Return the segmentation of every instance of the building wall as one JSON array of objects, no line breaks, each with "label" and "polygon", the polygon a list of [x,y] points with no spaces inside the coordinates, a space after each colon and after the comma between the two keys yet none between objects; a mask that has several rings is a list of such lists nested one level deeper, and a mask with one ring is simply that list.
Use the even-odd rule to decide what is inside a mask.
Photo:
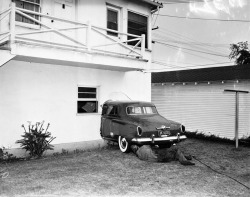
[{"label": "building wall", "polygon": [[98,108],[99,113],[95,114],[87,114],[81,115],[77,114],[77,89],[78,85],[95,86],[99,86],[99,105],[112,97],[118,92],[124,93],[132,99],[150,101],[151,90],[150,85],[151,76],[142,72],[136,71],[126,72],[122,72],[66,66],[45,64],[17,61],[12,60],[0,68],[0,120],[1,130],[0,147],[3,146],[13,148],[20,146],[14,142],[21,138],[23,131],[21,124],[28,125],[27,121],[35,122],[45,120],[45,123],[51,123],[49,130],[56,139],[52,142],[55,144],[88,141],[101,139],[99,134],[100,124],[100,119],[101,107]]},{"label": "building wall", "polygon": [[[39,44],[29,45],[21,44],[13,50],[17,56],[12,60],[0,67],[0,145],[9,148],[18,148],[20,144],[15,144],[16,140],[20,139],[23,132],[22,124],[28,126],[28,121],[35,123],[43,120],[51,125],[49,130],[55,138],[53,144],[62,144],[68,147],[73,143],[75,148],[83,142],[100,140],[99,130],[100,130],[101,107],[99,107],[97,114],[77,114],[77,89],[78,85],[87,86],[94,86],[99,88],[98,97],[99,105],[111,98],[111,99],[122,93],[134,100],[138,100],[151,101],[151,75],[138,71],[118,71],[121,64],[127,69],[136,70],[125,65],[136,64],[141,64],[140,68],[146,69],[150,67],[151,51],[147,50],[145,56],[148,61],[141,61],[131,58],[117,58],[121,56],[108,55],[104,52],[111,50],[120,53],[124,52],[129,53],[127,48],[121,46],[107,45],[113,42],[106,37],[106,30],[99,30],[105,35],[102,35],[92,29],[90,36],[86,37],[87,27],[77,30],[63,31],[64,36],[54,32],[45,32],[37,34],[29,34],[24,36],[28,39],[46,41],[50,48],[41,47]],[[144,15],[148,17],[148,28],[149,50],[151,46],[151,12],[150,8],[147,4],[140,2],[127,0],[77,0],[67,1],[41,0],[41,13],[50,16],[54,16],[82,23],[90,23],[94,26],[106,28],[107,22],[107,4],[115,6],[121,10],[120,32],[127,33],[127,16],[128,10]],[[53,46],[54,42],[67,45],[72,45],[72,42],[64,38],[69,36],[85,44],[90,43],[91,47],[105,43],[101,55],[94,53],[77,52],[64,50],[60,50]],[[59,29],[63,28],[76,27],[77,25],[50,18],[42,17],[41,22],[51,28]],[[26,33],[30,31],[43,30],[47,29],[47,27],[36,25],[16,22],[16,33]],[[55,2],[61,2],[66,3],[73,2],[75,6],[71,14],[64,14],[56,11],[57,7]],[[1,31],[9,31],[9,17],[5,17],[1,24]],[[10,0],[0,1],[0,11],[10,6]],[[120,35],[119,39],[126,40],[127,35]],[[98,61],[91,61],[97,57]],[[53,59],[53,63],[49,62]]]},{"label": "building wall", "polygon": [[[243,90],[250,91],[250,81],[239,81],[239,83],[235,82],[225,82],[224,84],[217,82],[195,84],[190,82],[185,85],[179,84],[172,85],[170,82],[163,85],[152,85],[152,100],[156,105],[160,114],[167,118],[180,122],[185,125],[187,131],[196,131],[203,132],[206,134],[212,134],[231,139],[234,139],[235,127],[235,93],[224,92],[224,89]],[[250,136],[250,94],[239,94],[239,137]]]},{"label": "building wall", "polygon": [[[127,33],[128,16],[128,11],[132,11],[145,16],[148,17],[148,49],[151,49],[151,22],[152,20],[150,7],[144,3],[135,1],[119,0],[90,0],[92,1],[84,0],[74,0],[70,1],[60,0],[41,0],[41,13],[46,15],[49,17],[41,17],[40,22],[47,26],[46,27],[42,25],[36,25],[18,22],[16,22],[17,27],[16,30],[16,34],[25,33],[36,30],[48,30],[48,27],[57,29],[68,28],[75,28],[79,26],[73,23],[58,20],[55,18],[47,18],[53,16],[67,20],[76,21],[85,25],[89,23],[93,26],[103,28],[107,28],[107,5],[114,6],[120,10],[119,31],[123,33]],[[114,45],[108,45],[114,42],[113,40],[106,37],[106,30],[100,29],[99,32],[91,30],[90,36],[87,37],[87,29],[86,26],[79,29],[75,29],[59,32],[70,37],[76,39],[84,45],[88,44],[92,46],[103,45],[107,45],[95,48],[101,50],[106,50],[119,53],[125,53],[127,49],[118,44]],[[54,42],[69,45],[76,45],[76,43],[55,32],[42,32],[44,33],[30,34],[24,37],[31,39],[48,42]],[[1,31],[9,31],[9,17],[5,17],[1,22]],[[0,4],[1,6],[0,11],[8,8],[11,4],[11,0],[7,0]],[[127,35],[120,33],[118,37],[113,37],[114,40],[127,40]],[[66,8],[62,8],[60,2],[66,4]],[[68,3],[71,6],[67,6]]]}]

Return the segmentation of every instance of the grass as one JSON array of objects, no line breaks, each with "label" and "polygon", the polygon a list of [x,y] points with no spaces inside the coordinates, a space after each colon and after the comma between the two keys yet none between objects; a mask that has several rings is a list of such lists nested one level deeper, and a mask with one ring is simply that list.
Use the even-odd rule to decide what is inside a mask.
[{"label": "grass", "polygon": [[[242,147],[235,149],[233,145],[195,139],[189,139],[178,145],[183,152],[194,155],[198,160],[194,160],[196,166],[182,166],[177,160],[169,163],[152,163],[139,160],[133,153],[124,154],[119,151],[118,146],[111,146],[106,149],[102,149],[83,152],[79,151],[75,154],[67,154],[55,156],[34,160],[12,162],[5,165],[0,163],[0,173],[4,166],[9,173],[9,177],[0,179],[0,196],[215,196],[249,196],[250,190],[246,187],[250,187],[250,149],[246,147]],[[220,174],[210,169],[209,167],[221,173]]]}]

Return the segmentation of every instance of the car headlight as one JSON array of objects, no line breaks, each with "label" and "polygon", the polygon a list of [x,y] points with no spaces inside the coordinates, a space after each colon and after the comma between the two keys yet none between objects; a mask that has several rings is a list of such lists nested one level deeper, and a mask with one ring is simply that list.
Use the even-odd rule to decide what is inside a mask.
[{"label": "car headlight", "polygon": [[142,128],[139,126],[137,126],[137,132],[138,136],[141,136],[142,134]]}]

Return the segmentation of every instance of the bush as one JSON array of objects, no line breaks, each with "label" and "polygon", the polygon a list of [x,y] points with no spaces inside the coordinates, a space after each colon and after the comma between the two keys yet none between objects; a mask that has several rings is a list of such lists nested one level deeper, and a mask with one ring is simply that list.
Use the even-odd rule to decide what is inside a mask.
[{"label": "bush", "polygon": [[48,132],[48,127],[49,129],[50,124],[48,123],[46,130],[43,129],[44,121],[40,122],[38,122],[34,125],[31,124],[31,122],[29,122],[28,131],[26,131],[26,129],[24,125],[22,125],[22,126],[24,130],[24,135],[22,135],[23,139],[15,141],[17,142],[15,143],[20,143],[22,148],[29,152],[30,156],[33,157],[41,157],[46,150],[53,150],[53,145],[49,144],[56,138],[54,137],[52,137],[50,132]]},{"label": "bush", "polygon": [[1,148],[0,149],[0,162],[7,162],[14,161],[18,160],[18,158],[14,156],[14,155],[7,152],[8,151],[4,151],[5,149],[5,147]]}]

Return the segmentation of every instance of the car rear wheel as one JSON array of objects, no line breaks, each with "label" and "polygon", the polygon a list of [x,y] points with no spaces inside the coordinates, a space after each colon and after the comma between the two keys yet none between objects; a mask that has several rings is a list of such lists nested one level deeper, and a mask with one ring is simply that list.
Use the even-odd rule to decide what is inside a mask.
[{"label": "car rear wheel", "polygon": [[118,141],[119,147],[121,151],[121,152],[126,153],[128,153],[130,150],[130,145],[126,139],[125,137],[119,136]]}]

